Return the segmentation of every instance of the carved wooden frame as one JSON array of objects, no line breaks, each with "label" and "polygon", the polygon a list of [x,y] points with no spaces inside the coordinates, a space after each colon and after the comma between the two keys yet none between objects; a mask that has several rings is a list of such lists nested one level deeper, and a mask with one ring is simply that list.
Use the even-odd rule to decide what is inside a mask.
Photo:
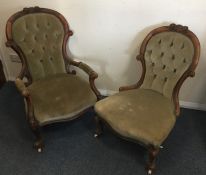
[{"label": "carved wooden frame", "polygon": [[[64,60],[66,70],[68,74],[76,74],[75,70],[70,71],[70,65],[78,67],[88,74],[90,86],[92,90],[95,94],[98,101],[101,97],[101,96],[95,85],[94,81],[98,76],[98,74],[87,65],[81,62],[78,62],[71,59],[68,55],[66,49],[66,47],[69,37],[73,35],[73,33],[70,29],[67,20],[59,12],[49,9],[45,8],[41,8],[36,6],[37,7],[33,7],[25,8],[23,10],[16,13],[11,16],[8,20],[6,26],[6,35],[7,39],[6,46],[11,48],[19,55],[22,65],[21,71],[17,78],[21,81],[25,76],[28,80],[28,83],[26,83],[27,86],[32,83],[32,78],[30,73],[28,69],[28,66],[25,55],[21,49],[13,39],[12,34],[12,25],[15,21],[17,19],[22,16],[29,14],[40,13],[45,13],[50,14],[55,16],[59,19],[63,26],[64,30],[64,34],[62,46],[62,52]],[[29,93],[24,93],[25,91],[21,93],[24,97],[26,101],[28,108],[28,114],[27,119],[31,128],[33,132],[36,137],[36,142],[34,143],[34,147],[40,152],[42,151],[43,145],[42,138],[40,132],[40,127],[41,127],[37,120],[35,119],[31,96],[30,97]],[[67,120],[67,121],[72,120],[78,117],[83,113],[87,111],[89,109],[87,109],[82,112]],[[24,82],[20,82],[21,85]]]},{"label": "carved wooden frame", "polygon": [[[142,66],[142,74],[138,82],[135,84],[128,86],[124,86],[119,88],[119,91],[124,91],[128,90],[137,89],[141,86],[144,80],[146,71],[146,67],[145,62],[144,55],[146,48],[147,45],[150,39],[155,35],[162,32],[177,32],[182,34],[188,37],[192,42],[194,46],[194,55],[192,61],[192,62],[188,68],[183,74],[178,81],[173,90],[172,97],[173,103],[174,101],[175,111],[175,115],[178,116],[180,112],[179,101],[178,94],[179,96],[179,91],[183,83],[187,77],[194,77],[195,73],[195,69],[198,63],[200,55],[200,44],[198,39],[194,33],[189,30],[188,31],[188,27],[180,25],[172,24],[168,26],[166,26],[160,27],[153,30],[146,36],[141,45],[140,50],[140,54],[136,56],[137,61],[140,61]],[[103,129],[102,122],[106,124],[116,135],[125,140],[140,144],[148,149],[149,156],[149,160],[146,169],[148,173],[148,174],[152,174],[155,170],[155,160],[160,148],[153,145],[146,145],[140,141],[123,136],[118,133],[102,118],[98,116],[95,117],[96,126],[95,137],[97,137],[102,134]]]}]

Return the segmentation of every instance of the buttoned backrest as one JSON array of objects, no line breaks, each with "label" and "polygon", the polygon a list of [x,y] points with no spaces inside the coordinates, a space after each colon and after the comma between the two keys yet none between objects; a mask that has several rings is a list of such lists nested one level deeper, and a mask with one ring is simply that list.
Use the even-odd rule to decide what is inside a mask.
[{"label": "buttoned backrest", "polygon": [[169,98],[171,98],[174,89],[178,81],[191,64],[193,60],[194,52],[194,46],[190,38],[183,34],[178,32],[168,31],[166,32],[162,32],[158,33],[151,37],[146,46],[144,54],[145,64],[146,68],[145,77],[141,88],[154,90],[160,93]]},{"label": "buttoned backrest", "polygon": [[64,29],[63,25],[59,19],[54,15],[47,13],[40,12],[36,13],[26,14],[19,17],[13,22],[12,27],[12,36],[14,41],[22,51],[25,57],[29,71],[33,80],[38,80],[54,74],[66,72],[65,67],[62,51],[62,48],[64,36]]}]

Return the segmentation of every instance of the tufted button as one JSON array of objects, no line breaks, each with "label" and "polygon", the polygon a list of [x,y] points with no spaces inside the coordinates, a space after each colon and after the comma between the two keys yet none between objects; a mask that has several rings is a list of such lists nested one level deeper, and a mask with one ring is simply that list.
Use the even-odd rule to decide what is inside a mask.
[{"label": "tufted button", "polygon": [[48,21],[47,26],[50,26],[50,23]]},{"label": "tufted button", "polygon": [[37,41],[37,37],[35,36],[34,35],[34,40]]},{"label": "tufted button", "polygon": [[173,40],[170,45],[170,47],[173,47],[174,43],[173,44]]},{"label": "tufted button", "polygon": [[164,81],[165,83],[168,79],[166,76],[164,79]]},{"label": "tufted button", "polygon": [[40,62],[43,63],[43,59],[40,59]]},{"label": "tufted button", "polygon": [[155,73],[153,77],[156,78],[157,76]]},{"label": "tufted button", "polygon": [[175,55],[173,53],[172,58],[173,61],[175,59]]},{"label": "tufted button", "polygon": [[160,45],[162,41],[161,42],[161,38],[158,42]]},{"label": "tufted button", "polygon": [[30,51],[33,53],[36,51],[33,49]]},{"label": "tufted button", "polygon": [[50,57],[50,60],[53,61],[53,59],[54,58]]},{"label": "tufted button", "polygon": [[163,65],[162,69],[164,70],[166,67],[166,65]]},{"label": "tufted button", "polygon": [[39,24],[37,22],[36,27],[37,28],[39,28]]},{"label": "tufted button", "polygon": [[46,40],[48,37],[48,35],[46,33],[45,36]]},{"label": "tufted button", "polygon": [[184,49],[184,42],[181,47],[181,49]]},{"label": "tufted button", "polygon": [[25,29],[28,29],[28,26],[26,22],[25,25]]},{"label": "tufted button", "polygon": [[43,45],[42,50],[45,51],[45,47]]},{"label": "tufted button", "polygon": [[164,52],[161,52],[160,58],[161,57],[165,56],[164,55]]},{"label": "tufted button", "polygon": [[148,54],[151,55],[152,54],[152,50],[148,50]]},{"label": "tufted button", "polygon": [[173,72],[176,73],[176,69],[174,69]]},{"label": "tufted button", "polygon": [[152,64],[152,67],[156,66],[155,65],[154,61]]},{"label": "tufted button", "polygon": [[186,63],[186,59],[184,57],[183,63]]}]

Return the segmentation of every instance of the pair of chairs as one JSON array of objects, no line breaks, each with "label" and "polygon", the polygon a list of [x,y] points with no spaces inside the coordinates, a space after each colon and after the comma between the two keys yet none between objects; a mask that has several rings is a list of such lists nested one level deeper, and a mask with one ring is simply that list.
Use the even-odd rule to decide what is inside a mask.
[{"label": "pair of chairs", "polygon": [[[152,174],[155,168],[155,159],[163,142],[167,137],[175,124],[176,118],[180,113],[178,95],[181,86],[185,79],[190,76],[194,76],[194,71],[197,65],[200,54],[200,45],[197,38],[187,27],[173,24],[155,29],[150,32],[143,41],[137,59],[142,65],[142,75],[139,81],[133,85],[119,88],[119,93],[101,100],[101,96],[94,83],[94,81],[99,75],[87,65],[81,62],[77,62],[73,60],[67,55],[66,46],[68,40],[72,33],[65,18],[58,12],[48,9],[36,7],[26,8],[10,17],[6,26],[7,45],[15,50],[18,54],[22,62],[22,70],[15,82],[18,89],[25,99],[25,103],[28,122],[36,138],[34,146],[41,153],[43,146],[43,142],[40,132],[40,128],[45,125],[57,122],[72,120],[83,114],[88,109],[93,106],[98,116],[95,116],[96,126],[95,138],[102,133],[102,123],[108,124],[112,129],[116,133],[125,139],[140,143],[148,149],[149,155],[149,159],[147,169],[148,174]],[[88,74],[89,78],[89,83],[77,76],[75,71],[70,69],[73,66],[78,67]],[[28,79],[27,83],[22,82],[24,77]]]}]

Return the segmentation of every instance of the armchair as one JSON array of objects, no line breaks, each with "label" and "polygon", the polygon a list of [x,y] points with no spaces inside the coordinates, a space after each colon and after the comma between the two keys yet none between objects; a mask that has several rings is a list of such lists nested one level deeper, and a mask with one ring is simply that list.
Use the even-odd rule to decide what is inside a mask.
[{"label": "armchair", "polygon": [[[94,81],[98,76],[96,72],[92,70],[89,66],[83,63],[72,60],[67,54],[66,49],[66,45],[69,38],[73,33],[70,29],[66,20],[60,13],[50,9],[35,7],[25,8],[21,11],[17,12],[8,19],[6,27],[6,32],[7,40],[6,45],[16,51],[20,58],[22,63],[22,68],[20,73],[15,82],[17,88],[25,99],[25,103],[27,119],[32,131],[36,137],[34,147],[40,152],[42,151],[43,145],[42,137],[40,131],[41,127],[48,124],[72,120],[78,117],[88,109],[94,105],[96,101],[100,98],[100,94],[95,86]],[[71,66],[77,67],[83,70],[89,77],[89,83],[78,76],[77,77],[75,70],[71,71]],[[22,82],[24,77],[26,77],[28,81],[27,83]]]},{"label": "armchair", "polygon": [[98,116],[95,117],[97,126],[95,134],[97,138],[102,132],[102,122],[106,123],[112,130],[124,139],[139,143],[147,148],[149,153],[149,161],[146,168],[149,175],[155,171],[155,160],[161,146],[164,141],[168,136],[176,122],[176,118],[180,112],[178,94],[181,86],[186,78],[190,76],[194,77],[194,72],[199,60],[200,52],[200,44],[197,37],[187,27],[179,25],[172,24],[169,26],[165,26],[154,29],[149,33],[143,41],[140,49],[140,53],[137,57],[137,60],[141,62],[143,70],[140,80],[136,84],[129,86],[119,88],[120,92],[116,94],[99,101],[95,105],[95,110]]}]

